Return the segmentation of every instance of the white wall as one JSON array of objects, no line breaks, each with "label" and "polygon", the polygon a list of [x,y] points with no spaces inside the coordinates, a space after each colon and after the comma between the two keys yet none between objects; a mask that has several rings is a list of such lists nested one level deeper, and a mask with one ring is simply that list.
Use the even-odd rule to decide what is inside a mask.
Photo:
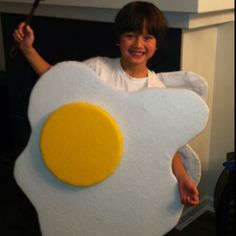
[{"label": "white wall", "polygon": [[[214,4],[212,4],[212,0],[179,0],[175,1],[171,0],[146,0],[158,5],[162,11],[187,12],[207,12],[228,9],[232,9],[234,5],[234,0],[214,0]],[[134,0],[121,0],[117,1],[105,0],[68,0],[48,0],[40,3],[42,5],[50,5],[73,6],[91,7],[110,8],[119,8],[128,3]],[[0,0],[0,2],[19,3],[32,3],[32,0]]]},{"label": "white wall", "polygon": [[213,210],[213,199],[216,182],[220,174],[223,169],[222,164],[226,157],[226,153],[234,150],[234,83],[234,23],[229,23],[215,26],[190,30],[183,30],[182,41],[182,60],[181,70],[191,70],[203,76],[207,81],[209,85],[209,95],[207,101],[207,103],[210,109],[210,115],[207,127],[205,131],[201,135],[191,142],[191,146],[196,150],[200,157],[202,165],[202,179],[199,185],[200,194],[203,207]]},{"label": "white wall", "polygon": [[187,29],[183,30],[182,39],[181,66],[181,70],[191,70],[203,76],[207,80],[209,87],[209,93],[207,103],[210,109],[210,114],[208,124],[203,133],[193,140],[190,144],[199,155],[202,166],[202,177],[199,185],[200,197],[200,204],[196,207],[186,207],[178,225],[179,230],[183,228],[206,210],[214,211],[214,191],[217,180],[223,168],[222,163],[225,160],[227,152],[234,151],[234,22],[224,24],[194,29]]},{"label": "white wall", "polygon": [[218,30],[217,45],[217,49],[215,71],[215,76],[212,113],[213,114],[212,121],[212,127],[210,149],[210,155],[208,173],[208,184],[207,193],[210,197],[214,195],[214,189],[218,178],[223,168],[222,164],[226,158],[226,153],[234,151],[234,22],[226,24],[220,26]]},{"label": "white wall", "polygon": [[207,80],[209,87],[209,93],[207,103],[210,109],[210,115],[209,119],[208,124],[204,132],[191,142],[191,145],[198,154],[201,160],[202,168],[202,178],[199,187],[200,195],[202,200],[206,196],[207,192],[207,175],[209,158],[210,146],[211,130],[212,122],[211,124],[213,97],[214,76],[215,64],[216,49],[217,37],[217,27],[216,26],[212,27],[190,30],[184,30],[182,36],[182,47],[181,70],[190,70],[203,76]]}]

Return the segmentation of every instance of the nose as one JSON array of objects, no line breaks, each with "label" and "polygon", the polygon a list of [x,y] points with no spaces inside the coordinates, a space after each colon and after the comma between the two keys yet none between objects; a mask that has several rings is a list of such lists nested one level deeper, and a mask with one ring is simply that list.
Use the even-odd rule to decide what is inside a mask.
[{"label": "nose", "polygon": [[137,35],[134,40],[133,45],[133,46],[138,47],[142,47],[143,45],[143,39],[141,35]]}]

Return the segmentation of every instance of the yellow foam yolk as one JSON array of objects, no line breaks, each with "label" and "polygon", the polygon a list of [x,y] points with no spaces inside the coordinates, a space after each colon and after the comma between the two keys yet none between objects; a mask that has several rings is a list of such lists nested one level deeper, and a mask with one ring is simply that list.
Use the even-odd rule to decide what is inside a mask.
[{"label": "yellow foam yolk", "polygon": [[58,179],[75,186],[88,186],[96,184],[104,180],[114,172],[120,162],[122,153],[122,136],[118,126],[114,119],[105,111],[100,107],[92,104],[81,102],[82,103],[77,103],[65,105],[52,113],[47,120],[42,128],[40,140],[40,147],[43,159],[46,165],[49,169]]}]

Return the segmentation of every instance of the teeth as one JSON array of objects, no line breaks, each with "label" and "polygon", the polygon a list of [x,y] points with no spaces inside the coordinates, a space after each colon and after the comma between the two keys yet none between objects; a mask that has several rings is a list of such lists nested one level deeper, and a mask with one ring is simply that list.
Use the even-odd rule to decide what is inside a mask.
[{"label": "teeth", "polygon": [[145,53],[141,52],[131,51],[131,54],[138,56],[141,56]]}]

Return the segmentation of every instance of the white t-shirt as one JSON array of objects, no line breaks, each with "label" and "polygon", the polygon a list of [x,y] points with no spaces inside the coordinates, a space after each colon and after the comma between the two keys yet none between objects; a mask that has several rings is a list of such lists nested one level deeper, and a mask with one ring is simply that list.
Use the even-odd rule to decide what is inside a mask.
[{"label": "white t-shirt", "polygon": [[110,86],[113,88],[124,91],[131,92],[140,90],[146,88],[150,87],[154,87],[165,88],[165,87],[164,83],[160,80],[155,72],[148,70],[148,76],[143,78],[135,78],[128,75],[122,68],[120,64],[120,58],[114,58],[100,57],[96,57],[84,61],[84,63],[92,69],[99,77],[100,78]]}]

